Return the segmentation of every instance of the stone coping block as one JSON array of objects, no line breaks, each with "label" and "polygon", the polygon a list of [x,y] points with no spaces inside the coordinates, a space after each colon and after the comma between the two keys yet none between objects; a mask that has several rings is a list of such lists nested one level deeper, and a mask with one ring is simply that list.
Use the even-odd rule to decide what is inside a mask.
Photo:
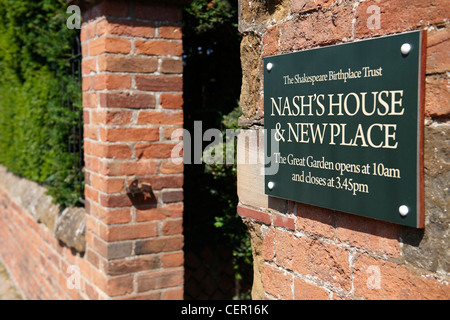
[{"label": "stone coping block", "polygon": [[37,183],[18,176],[8,171],[4,166],[0,165],[0,188],[7,192],[12,200],[39,223],[43,224],[54,233],[56,238],[62,242],[68,247],[78,252],[84,252],[86,248],[85,229],[85,220],[86,212],[84,208],[74,207],[69,207],[62,210],[59,205],[53,204],[53,198],[46,194],[46,188]]}]

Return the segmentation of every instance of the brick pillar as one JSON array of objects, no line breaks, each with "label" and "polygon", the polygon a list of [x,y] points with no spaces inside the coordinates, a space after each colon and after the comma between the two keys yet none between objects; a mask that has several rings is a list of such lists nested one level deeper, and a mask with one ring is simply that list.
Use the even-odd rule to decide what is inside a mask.
[{"label": "brick pillar", "polygon": [[[183,277],[184,279],[182,222],[183,204],[183,164],[174,164],[170,158],[172,147],[171,132],[183,125],[182,71],[181,8],[170,1],[102,1],[84,11],[81,36],[83,56],[82,70],[83,76],[83,91],[86,194],[87,259],[92,265],[90,278],[93,285],[88,292],[90,298],[153,299],[183,299]],[[141,183],[151,183],[152,190],[148,193],[128,193],[130,184],[136,179]]]}]

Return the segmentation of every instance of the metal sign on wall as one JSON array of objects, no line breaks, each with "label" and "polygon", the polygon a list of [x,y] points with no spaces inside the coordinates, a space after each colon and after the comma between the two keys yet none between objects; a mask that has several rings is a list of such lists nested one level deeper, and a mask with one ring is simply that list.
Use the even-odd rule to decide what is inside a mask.
[{"label": "metal sign on wall", "polygon": [[[267,195],[419,228],[424,227],[423,163],[424,43],[425,32],[417,31],[406,33],[264,58],[264,125],[268,133],[267,146],[271,161],[266,167],[265,180],[265,191]],[[277,165],[274,171],[273,164]]]}]

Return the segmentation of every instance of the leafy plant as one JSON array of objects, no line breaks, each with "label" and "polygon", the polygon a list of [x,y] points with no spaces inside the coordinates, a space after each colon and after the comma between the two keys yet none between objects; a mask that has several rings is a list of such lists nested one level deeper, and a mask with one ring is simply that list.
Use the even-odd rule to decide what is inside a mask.
[{"label": "leafy plant", "polygon": [[[241,86],[240,47],[241,36],[237,29],[237,18],[238,6],[236,0],[194,0],[185,10],[183,32],[184,54],[184,127],[190,132],[194,132],[194,121],[201,121],[203,132],[211,128],[219,128],[226,138],[226,129],[238,129],[237,120],[241,114],[237,102],[239,98]],[[185,181],[184,186],[185,194],[184,219],[185,251],[201,252],[207,242],[208,247],[221,249],[225,247],[232,251],[236,287],[241,286],[235,298],[248,298],[252,280],[252,272],[251,249],[248,231],[237,213],[236,149],[234,144],[221,143],[210,150],[204,149],[210,143],[203,143],[203,164],[185,166]],[[223,164],[211,161],[216,156],[223,159]],[[233,161],[225,161],[227,155],[232,156]]]},{"label": "leafy plant", "polygon": [[[222,133],[227,139],[226,143],[221,143],[217,146],[209,147],[215,150],[206,149],[203,154],[215,156],[214,152],[218,150],[222,153],[220,157],[223,163],[214,162],[204,157],[205,167],[205,173],[212,176],[215,183],[209,186],[209,190],[216,204],[222,210],[213,218],[215,219],[214,226],[219,229],[228,240],[228,243],[232,249],[233,257],[233,266],[237,280],[242,280],[245,273],[247,277],[249,269],[252,265],[252,253],[249,234],[246,228],[236,210],[238,199],[236,192],[237,188],[237,162],[236,160],[237,144],[234,137],[236,135],[227,136],[227,129],[232,131],[239,130],[237,120],[242,113],[238,106],[233,111],[223,117],[222,121],[223,129]],[[242,292],[241,300],[247,296],[249,292]],[[224,161],[232,156],[233,162]]]},{"label": "leafy plant", "polygon": [[0,0],[0,162],[13,172],[24,177],[46,185],[55,202],[65,206],[76,204],[83,193],[83,186],[78,182],[83,180],[83,172],[74,170],[74,159],[78,159],[81,150],[68,152],[68,144],[83,138],[73,133],[72,129],[81,115],[81,88],[78,79],[72,76],[70,59],[74,58],[71,50],[77,31],[66,28],[66,5],[64,0],[41,0],[37,1],[19,0]]}]

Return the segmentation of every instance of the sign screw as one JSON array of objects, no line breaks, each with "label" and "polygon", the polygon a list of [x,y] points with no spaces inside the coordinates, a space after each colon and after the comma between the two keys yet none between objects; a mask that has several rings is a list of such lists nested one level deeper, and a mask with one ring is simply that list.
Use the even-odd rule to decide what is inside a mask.
[{"label": "sign screw", "polygon": [[271,181],[269,182],[268,183],[268,189],[271,190],[274,188],[275,183]]},{"label": "sign screw", "polygon": [[401,47],[401,53],[404,55],[408,55],[410,52],[412,48],[412,46],[408,43],[404,43]]},{"label": "sign screw", "polygon": [[269,71],[271,71],[274,65],[272,65],[274,64],[270,62],[266,65],[266,69]]},{"label": "sign screw", "polygon": [[404,205],[402,205],[399,207],[399,211],[400,215],[404,217],[405,216],[409,213],[409,209],[408,206]]}]

